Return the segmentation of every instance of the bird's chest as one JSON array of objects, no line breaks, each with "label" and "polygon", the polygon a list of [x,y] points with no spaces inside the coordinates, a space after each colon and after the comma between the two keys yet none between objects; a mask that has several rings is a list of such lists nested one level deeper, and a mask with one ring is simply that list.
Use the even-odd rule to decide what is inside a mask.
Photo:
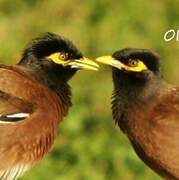
[{"label": "bird's chest", "polygon": [[149,124],[148,119],[150,112],[152,109],[146,106],[147,105],[142,103],[138,104],[137,103],[133,105],[132,103],[130,104],[122,102],[118,100],[117,99],[114,103],[113,101],[113,117],[118,124],[121,130],[129,136],[133,137],[144,136],[146,135],[146,132],[149,127],[148,126]]},{"label": "bird's chest", "polygon": [[55,139],[57,135],[57,131],[59,123],[62,121],[68,110],[69,106],[69,105],[65,100],[65,95],[63,98],[55,95],[53,94],[47,95],[43,94],[46,95],[37,102],[41,102],[40,103],[36,112],[31,115],[31,119],[24,125],[24,131],[28,132],[30,133],[26,133],[24,137],[22,138],[21,145],[23,149],[23,160],[24,158],[26,162],[35,162],[40,159],[42,159],[45,154],[51,149]]},{"label": "bird's chest", "polygon": [[[171,172],[177,176],[178,176],[178,158],[176,158],[178,155],[178,151],[176,151],[176,147],[179,141],[175,138],[178,134],[173,131],[172,116],[170,116],[170,124],[168,120],[169,113],[162,113],[155,108],[150,104],[150,106],[140,106],[131,110],[127,117],[126,129],[126,133],[133,147],[140,158],[149,166],[162,176],[167,177],[172,177],[170,173]],[[167,108],[164,110],[167,112]]]},{"label": "bird's chest", "polygon": [[42,159],[45,154],[50,150],[54,142],[56,136],[56,132],[55,131],[47,132],[41,133],[41,135],[39,135],[31,139],[28,139],[25,143],[24,141],[23,150],[24,148],[23,159],[26,160],[24,161],[29,163],[29,162],[33,163],[40,159]]},{"label": "bird's chest", "polygon": [[152,110],[151,108],[144,106],[146,105],[140,104],[142,105],[137,105],[129,107],[125,113],[125,110],[123,116],[121,119],[119,123],[124,128],[126,133],[130,139],[133,139],[137,141],[143,139],[147,140],[148,136],[148,134],[150,131],[150,121],[149,116]]},{"label": "bird's chest", "polygon": [[[145,149],[153,151],[157,152],[155,151],[160,148],[159,146],[159,142],[161,139],[161,137],[164,137],[168,135],[167,132],[167,121],[168,114],[166,113],[168,112],[164,113],[158,110],[157,109],[160,105],[161,104],[157,102],[152,100],[150,100],[145,103],[145,102],[134,103],[136,104],[129,106],[128,110],[125,115],[126,119],[126,123],[125,128],[126,128],[126,132],[130,140],[139,144]],[[168,109],[165,110],[164,108],[164,112]]]}]

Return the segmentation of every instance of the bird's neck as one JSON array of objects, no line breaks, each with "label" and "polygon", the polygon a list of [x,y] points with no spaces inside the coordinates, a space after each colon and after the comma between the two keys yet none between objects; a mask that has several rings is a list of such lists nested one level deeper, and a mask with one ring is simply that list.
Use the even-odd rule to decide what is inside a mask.
[{"label": "bird's neck", "polygon": [[68,109],[71,105],[71,89],[67,82],[67,81],[60,73],[60,72],[57,73],[48,69],[42,68],[41,68],[38,66],[35,68],[31,66],[30,67],[22,65],[17,65],[19,69],[20,68],[21,69],[32,76],[33,78],[47,87],[57,94],[60,100],[63,105],[65,115],[66,113],[67,115]]},{"label": "bird's neck", "polygon": [[148,81],[144,83],[146,84],[130,84],[123,82],[119,82],[114,84],[114,90],[112,98],[112,108],[113,118],[123,131],[125,131],[125,124],[127,123],[128,119],[127,117],[133,107],[137,108],[143,107],[154,99],[160,95],[162,89],[166,86],[166,82],[162,80],[159,78],[155,78]]},{"label": "bird's neck", "polygon": [[156,77],[156,79],[152,79],[148,81],[140,82],[131,82],[131,83],[124,80],[120,81],[114,81],[114,94],[116,94],[116,96],[121,97],[119,98],[123,101],[120,103],[124,103],[127,105],[131,104],[132,102],[145,101],[157,93],[157,92],[160,88],[160,85],[158,85],[162,83]]}]

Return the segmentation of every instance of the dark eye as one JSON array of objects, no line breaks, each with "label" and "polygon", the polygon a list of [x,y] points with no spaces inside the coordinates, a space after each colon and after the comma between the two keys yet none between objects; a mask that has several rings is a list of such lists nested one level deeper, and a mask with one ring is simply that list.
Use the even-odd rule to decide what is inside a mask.
[{"label": "dark eye", "polygon": [[66,53],[61,53],[60,55],[60,59],[63,60],[67,60],[68,58],[68,54]]},{"label": "dark eye", "polygon": [[132,67],[136,67],[138,64],[138,60],[133,59],[129,59],[128,64],[128,65]]}]

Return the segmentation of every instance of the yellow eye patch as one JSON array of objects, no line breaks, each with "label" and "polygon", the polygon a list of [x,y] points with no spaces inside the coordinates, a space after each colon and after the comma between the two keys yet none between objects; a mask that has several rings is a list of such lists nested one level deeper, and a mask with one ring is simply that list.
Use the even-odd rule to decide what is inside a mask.
[{"label": "yellow eye patch", "polygon": [[68,54],[57,52],[58,53],[54,53],[49,56],[48,57],[48,58],[57,64],[61,64],[64,65],[69,61],[66,61],[66,59],[68,55]]},{"label": "yellow eye patch", "polygon": [[145,64],[141,61],[140,60],[136,60],[136,65],[135,66],[131,66],[129,65],[123,64],[123,68],[128,71],[139,72],[145,70],[147,70],[147,68]]}]

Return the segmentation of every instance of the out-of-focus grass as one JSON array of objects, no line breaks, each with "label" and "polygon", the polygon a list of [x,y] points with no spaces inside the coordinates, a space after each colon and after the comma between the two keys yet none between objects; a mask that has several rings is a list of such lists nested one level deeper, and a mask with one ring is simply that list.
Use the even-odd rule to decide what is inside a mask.
[{"label": "out-of-focus grass", "polygon": [[[162,59],[161,63],[163,68],[164,76],[169,82],[179,84],[178,65],[179,67],[179,42],[173,41],[168,43],[164,42],[163,37],[164,33],[169,29],[178,27],[179,8],[179,4],[177,0],[170,1],[166,0],[150,1],[135,0],[137,1],[123,0],[119,1],[101,0],[89,0],[85,1],[77,0],[53,0],[49,1],[41,0],[16,0],[12,1],[0,0],[0,37],[1,41],[0,52],[0,57],[1,63],[16,63],[20,57],[22,50],[29,40],[47,31],[51,31],[67,37],[73,41],[81,50],[87,56],[93,58],[97,56],[110,54],[116,50],[126,47],[149,48],[159,53]],[[126,138],[112,120],[110,108],[110,98],[112,90],[112,85],[110,68],[102,68],[100,72],[80,72],[72,79],[70,83],[73,88],[73,106],[70,110],[69,114],[60,125],[57,140],[51,153],[23,177],[22,180],[47,180],[51,179],[56,180],[64,180],[68,179],[77,180],[95,180],[122,179],[129,180],[140,179],[142,180],[161,179],[143,164],[135,154]]]}]

